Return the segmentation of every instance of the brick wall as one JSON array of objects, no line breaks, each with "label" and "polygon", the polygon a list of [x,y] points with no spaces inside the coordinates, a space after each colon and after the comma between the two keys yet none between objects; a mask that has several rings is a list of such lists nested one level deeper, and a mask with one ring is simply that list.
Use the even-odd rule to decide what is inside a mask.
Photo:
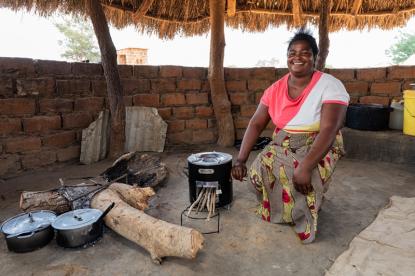
[{"label": "brick wall", "polygon": [[[15,58],[0,58],[0,176],[16,174],[21,171],[79,158],[82,129],[88,126],[97,116],[99,111],[108,106],[106,86],[101,64],[73,63]],[[215,143],[217,136],[216,123],[210,99],[206,68],[194,68],[175,66],[136,66],[120,65],[119,70],[124,90],[125,106],[149,106],[157,108],[159,113],[168,124],[167,145]],[[400,96],[402,90],[409,88],[409,83],[415,82],[415,66],[413,67],[396,67],[365,69],[331,69],[327,71],[342,80],[351,96],[353,102],[388,104],[391,98]],[[287,72],[287,69],[262,68],[225,68],[226,87],[232,104],[232,111],[237,133],[237,138],[241,138],[250,118],[254,112],[264,89]],[[266,131],[270,133],[274,127],[270,124]]]}]

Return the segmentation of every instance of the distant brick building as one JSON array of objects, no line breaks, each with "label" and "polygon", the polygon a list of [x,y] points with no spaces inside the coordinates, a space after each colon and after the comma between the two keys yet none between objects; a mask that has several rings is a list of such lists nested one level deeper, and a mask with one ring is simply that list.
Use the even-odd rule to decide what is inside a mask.
[{"label": "distant brick building", "polygon": [[117,60],[118,64],[131,65],[137,65],[148,64],[147,53],[148,49],[142,48],[126,48],[118,50],[117,51]]}]

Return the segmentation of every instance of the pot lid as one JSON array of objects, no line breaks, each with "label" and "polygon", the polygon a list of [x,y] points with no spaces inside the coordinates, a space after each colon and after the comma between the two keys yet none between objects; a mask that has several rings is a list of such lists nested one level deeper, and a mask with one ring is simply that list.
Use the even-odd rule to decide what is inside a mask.
[{"label": "pot lid", "polygon": [[52,223],[52,227],[58,230],[71,230],[83,227],[92,224],[97,221],[103,212],[97,209],[85,208],[83,209],[79,209],[64,213],[58,216]]},{"label": "pot lid", "polygon": [[14,235],[22,233],[31,232],[50,226],[52,222],[56,219],[56,214],[51,211],[41,210],[39,211],[34,211],[27,213],[23,213],[8,219],[3,223],[1,227],[1,231],[6,235]]},{"label": "pot lid", "polygon": [[218,165],[226,163],[232,160],[232,156],[230,154],[219,152],[203,152],[201,153],[193,154],[188,157],[188,162],[198,165]]}]

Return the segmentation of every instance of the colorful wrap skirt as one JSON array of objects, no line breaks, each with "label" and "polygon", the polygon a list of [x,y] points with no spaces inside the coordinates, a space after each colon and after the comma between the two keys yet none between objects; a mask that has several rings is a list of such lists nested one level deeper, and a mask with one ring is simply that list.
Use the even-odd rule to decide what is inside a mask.
[{"label": "colorful wrap skirt", "polygon": [[307,154],[318,133],[306,133],[294,134],[280,130],[273,133],[272,140],[256,158],[250,168],[249,175],[252,184],[257,192],[258,198],[261,202],[257,212],[261,215],[263,220],[274,223],[286,223],[294,225],[295,232],[303,243],[309,243],[314,240],[317,230],[318,212],[322,203],[323,195],[327,190],[334,169],[337,162],[344,153],[343,140],[340,131],[337,135],[334,143],[326,155],[319,163],[312,173],[312,181],[313,191],[306,196],[295,190],[292,181],[294,170]]}]

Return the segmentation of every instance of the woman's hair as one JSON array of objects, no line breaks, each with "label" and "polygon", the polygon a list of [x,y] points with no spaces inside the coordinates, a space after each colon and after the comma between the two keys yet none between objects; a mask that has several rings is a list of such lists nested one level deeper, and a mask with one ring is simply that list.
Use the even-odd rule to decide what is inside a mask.
[{"label": "woman's hair", "polygon": [[312,34],[310,30],[302,28],[295,33],[293,37],[289,40],[288,45],[287,51],[289,50],[292,44],[298,41],[305,41],[308,43],[312,50],[314,58],[315,59],[319,51],[316,41]]}]

